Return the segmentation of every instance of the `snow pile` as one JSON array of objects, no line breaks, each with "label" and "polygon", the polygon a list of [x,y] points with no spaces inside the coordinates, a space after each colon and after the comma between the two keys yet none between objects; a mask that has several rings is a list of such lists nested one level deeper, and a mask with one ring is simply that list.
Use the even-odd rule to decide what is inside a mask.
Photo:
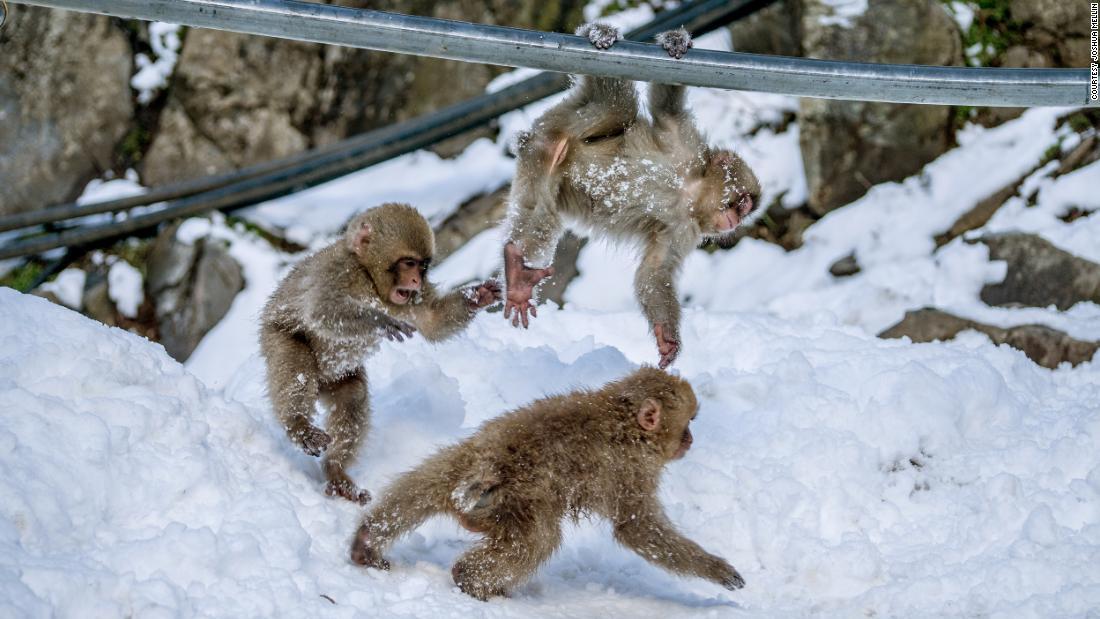
[{"label": "snow pile", "polygon": [[[223,395],[210,391],[152,343],[35,298],[0,289],[0,410],[0,522],[0,615],[193,616],[434,616],[447,617],[674,616],[839,614],[927,616],[949,614],[1012,616],[1078,615],[1100,605],[1100,449],[1100,373],[1090,366],[1052,372],[1037,367],[1018,352],[971,336],[949,344],[914,345],[874,339],[850,328],[787,322],[760,314],[687,313],[681,370],[701,395],[695,447],[685,459],[669,466],[661,494],[671,518],[692,538],[732,561],[747,578],[748,588],[732,594],[706,582],[673,577],[614,545],[605,523],[569,524],[563,549],[512,599],[478,603],[452,588],[448,565],[473,538],[445,519],[434,520],[394,548],[392,573],[366,572],[346,562],[346,546],[359,514],[354,505],[322,496],[317,465],[283,438],[261,392],[262,363],[253,358],[234,375]],[[395,474],[494,415],[539,396],[614,379],[653,355],[638,313],[612,314],[546,310],[526,333],[505,327],[499,315],[482,315],[465,335],[435,347],[420,340],[384,346],[370,362],[374,428],[354,475],[376,493]]]},{"label": "snow pile", "polygon": [[60,272],[55,279],[40,286],[39,290],[46,293],[52,293],[60,303],[70,308],[80,311],[83,305],[83,295],[88,273],[78,268],[67,268]]},{"label": "snow pile", "polygon": [[181,45],[180,35],[181,25],[159,22],[150,22],[149,27],[149,41],[154,57],[154,59],[143,53],[135,54],[134,62],[137,72],[131,77],[131,87],[138,92],[138,102],[144,105],[151,102],[159,90],[165,88],[176,66]]},{"label": "snow pile", "polygon": [[108,273],[108,291],[109,297],[123,316],[133,318],[137,316],[138,310],[144,299],[143,277],[139,270],[123,260],[117,259],[110,265]]}]

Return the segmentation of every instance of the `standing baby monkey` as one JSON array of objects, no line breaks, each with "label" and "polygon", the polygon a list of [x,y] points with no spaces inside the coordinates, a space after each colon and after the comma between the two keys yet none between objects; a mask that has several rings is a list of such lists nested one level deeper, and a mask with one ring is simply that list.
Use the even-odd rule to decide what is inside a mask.
[{"label": "standing baby monkey", "polygon": [[[346,473],[359,448],[368,424],[368,391],[364,361],[383,336],[400,342],[418,330],[430,341],[439,341],[464,329],[478,310],[500,299],[500,285],[492,281],[439,297],[426,277],[434,247],[434,236],[426,220],[410,205],[388,203],[365,211],[349,222],[344,238],[298,263],[279,286],[262,311],[260,334],[261,351],[267,364],[268,391],[276,414],[290,438],[311,456],[324,454],[323,469],[327,480],[326,493],[365,504],[370,494],[358,488]],[[318,397],[330,408],[326,432],[311,423]]]},{"label": "standing baby monkey", "polygon": [[482,600],[505,594],[527,578],[559,547],[562,517],[598,514],[612,521],[615,539],[647,560],[676,573],[703,577],[731,590],[743,587],[744,580],[730,564],[680,535],[667,518],[657,498],[659,478],[664,465],[683,456],[694,442],[688,426],[699,408],[690,384],[655,368],[645,368],[595,391],[586,390],[540,400],[490,421],[465,441],[441,451],[395,481],[359,528],[350,552],[354,563],[386,570],[390,568],[382,554],[396,539],[431,516],[442,513],[453,515],[466,529],[484,535],[483,541],[458,559],[451,572],[456,583],[465,593]]},{"label": "standing baby monkey", "polygon": [[[761,189],[750,167],[733,152],[708,147],[685,105],[685,87],[654,83],[649,89],[650,120],[640,117],[634,84],[624,79],[584,76],[566,99],[540,116],[529,133],[520,135],[516,176],[509,199],[508,234],[504,250],[506,284],[505,317],[525,327],[536,312],[531,301],[534,287],[553,270],[528,266],[549,263],[566,217],[576,219],[609,236],[637,241],[642,245],[642,257],[634,278],[635,293],[655,337],[662,369],[674,361],[680,350],[680,307],[673,281],[687,255],[703,238],[729,235],[757,206]],[[620,36],[613,27],[590,23],[577,30],[600,49],[610,48]],[[656,40],[673,56],[680,59],[693,44],[683,29],[659,34]]]}]

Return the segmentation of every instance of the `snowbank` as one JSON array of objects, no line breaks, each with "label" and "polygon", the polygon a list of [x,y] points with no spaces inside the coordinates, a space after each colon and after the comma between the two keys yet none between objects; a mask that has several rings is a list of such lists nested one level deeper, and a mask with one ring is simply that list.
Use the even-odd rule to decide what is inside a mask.
[{"label": "snowbank", "polygon": [[[668,469],[661,496],[672,518],[689,536],[732,561],[748,579],[747,589],[731,594],[709,583],[672,577],[615,545],[602,522],[570,527],[562,551],[515,597],[483,604],[459,594],[450,581],[448,566],[472,537],[445,520],[433,521],[396,547],[392,573],[365,571],[347,563],[346,546],[359,514],[354,505],[323,497],[316,462],[290,448],[272,419],[261,390],[262,365],[253,357],[230,379],[223,395],[209,390],[154,344],[30,296],[0,288],[0,584],[0,616],[360,616],[513,617],[617,616],[952,615],[1031,616],[1080,615],[1100,604],[1100,371],[1092,364],[1053,372],[1037,367],[1017,351],[971,336],[949,344],[918,345],[874,339],[851,327],[787,322],[766,315],[687,312],[681,373],[695,384],[702,404],[694,450]],[[369,365],[375,426],[355,476],[376,492],[397,473],[496,414],[539,396],[618,377],[654,355],[638,313],[608,314],[546,310],[527,332],[506,328],[499,314],[482,315],[467,333],[445,344],[385,344]]]}]

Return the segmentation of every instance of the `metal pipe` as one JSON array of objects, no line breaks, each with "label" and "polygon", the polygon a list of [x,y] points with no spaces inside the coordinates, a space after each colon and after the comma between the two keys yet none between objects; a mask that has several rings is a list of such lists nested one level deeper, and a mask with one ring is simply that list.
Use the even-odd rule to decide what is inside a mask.
[{"label": "metal pipe", "polygon": [[[448,107],[395,127],[379,129],[311,150],[245,167],[235,171],[178,182],[154,188],[144,194],[93,203],[71,203],[0,217],[0,232],[96,214],[116,212],[190,196],[201,192],[210,191],[250,178],[310,164],[329,153],[340,153],[345,157],[359,158],[366,149],[375,149],[380,132],[423,132],[431,128],[446,127],[445,132],[433,131],[422,140],[410,143],[414,150],[482,125],[503,114],[565,89],[569,83],[562,74],[539,74],[496,92],[488,93]],[[627,40],[648,40],[660,32],[684,25],[692,32],[705,33],[729,22],[751,14],[776,0],[694,0],[657,14],[651,21],[627,33]]]},{"label": "metal pipe", "polygon": [[1085,69],[1004,69],[875,64],[818,60],[703,50],[694,50],[681,60],[671,59],[656,45],[623,41],[610,50],[597,51],[582,37],[286,0],[13,0],[19,3],[151,20],[338,45],[475,62],[705,87],[766,92],[821,98],[906,103],[1020,107],[1043,106],[1098,106],[1089,99],[1089,72]]}]

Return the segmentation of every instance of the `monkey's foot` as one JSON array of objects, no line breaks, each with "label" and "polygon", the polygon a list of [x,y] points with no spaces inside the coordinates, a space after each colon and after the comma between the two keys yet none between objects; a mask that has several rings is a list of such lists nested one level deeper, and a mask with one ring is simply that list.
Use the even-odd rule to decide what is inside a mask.
[{"label": "monkey's foot", "polygon": [[681,59],[694,44],[691,36],[682,26],[681,28],[661,33],[656,36],[656,42],[666,50],[669,55],[677,59]]},{"label": "monkey's foot", "polygon": [[490,584],[472,574],[473,570],[463,562],[459,560],[452,568],[452,578],[461,591],[481,601],[486,601],[492,597],[506,596],[507,592],[502,586]]},{"label": "monkey's foot", "polygon": [[745,582],[742,576],[735,570],[731,576],[722,580],[720,584],[725,588],[732,591],[743,588],[745,586]]},{"label": "monkey's foot", "polygon": [[350,556],[351,560],[355,563],[366,567],[370,567],[382,570],[390,570],[390,564],[378,551],[371,547],[370,543],[369,528],[365,522],[358,529],[354,540],[351,547]]},{"label": "monkey's foot", "polygon": [[364,544],[355,543],[352,547],[350,556],[352,561],[359,565],[386,571],[390,570],[390,564],[388,560],[384,558],[375,550]]},{"label": "monkey's foot", "polygon": [[660,358],[658,366],[661,369],[665,369],[674,362],[679,353],[680,347],[680,343],[675,331],[662,324],[654,324],[654,333]]},{"label": "monkey's foot", "polygon": [[306,454],[316,457],[320,456],[330,445],[333,439],[324,431],[312,425],[308,425],[299,429],[289,431],[290,437],[301,447]]},{"label": "monkey's foot", "polygon": [[590,23],[582,25],[575,30],[576,35],[588,38],[592,45],[598,49],[610,49],[615,43],[623,38],[621,33],[618,28],[607,24],[597,23]]},{"label": "monkey's foot", "polygon": [[735,568],[722,558],[712,555],[707,562],[710,564],[706,566],[703,576],[719,584],[730,591],[744,588],[745,581]]},{"label": "monkey's foot", "polygon": [[328,473],[329,479],[325,487],[325,494],[328,496],[338,496],[359,504],[364,505],[370,501],[371,497],[368,491],[359,488],[346,474],[341,471],[337,471]]}]

